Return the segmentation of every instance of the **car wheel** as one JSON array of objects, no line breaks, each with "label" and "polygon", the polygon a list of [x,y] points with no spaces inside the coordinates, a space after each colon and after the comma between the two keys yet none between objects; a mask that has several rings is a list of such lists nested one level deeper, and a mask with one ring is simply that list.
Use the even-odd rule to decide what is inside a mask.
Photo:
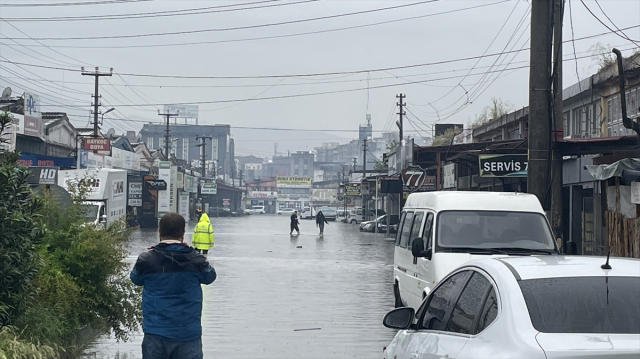
[{"label": "car wheel", "polygon": [[405,307],[405,306],[401,298],[399,287],[399,283],[395,281],[394,286],[394,296],[395,302],[394,304],[395,308]]},{"label": "car wheel", "polygon": [[351,220],[351,222],[349,223],[353,224],[357,224],[357,221],[355,220]]},{"label": "car wheel", "polygon": [[282,213],[277,213],[278,215],[282,215]]}]

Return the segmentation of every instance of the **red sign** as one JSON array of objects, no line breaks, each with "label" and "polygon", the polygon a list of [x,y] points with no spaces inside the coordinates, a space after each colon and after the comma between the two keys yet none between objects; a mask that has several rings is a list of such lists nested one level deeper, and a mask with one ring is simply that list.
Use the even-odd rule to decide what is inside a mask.
[{"label": "red sign", "polygon": [[425,170],[417,166],[410,166],[402,170],[402,178],[404,186],[411,192],[418,191],[432,191],[436,189],[435,180],[435,176],[428,176]]},{"label": "red sign", "polygon": [[93,151],[110,151],[110,140],[107,138],[85,137],[83,140],[83,149]]}]

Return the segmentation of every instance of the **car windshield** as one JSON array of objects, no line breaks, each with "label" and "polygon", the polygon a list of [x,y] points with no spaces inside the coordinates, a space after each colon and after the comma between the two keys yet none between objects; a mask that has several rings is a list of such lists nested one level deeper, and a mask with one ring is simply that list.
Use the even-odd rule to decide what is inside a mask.
[{"label": "car windshield", "polygon": [[569,277],[523,280],[518,282],[524,296],[532,323],[536,330],[547,333],[603,333],[640,334],[640,307],[638,303],[640,296],[640,277],[613,277],[599,276],[597,277]]},{"label": "car windshield", "polygon": [[445,211],[438,214],[437,235],[436,243],[438,248],[443,249],[468,248],[523,249],[556,251],[553,237],[545,217],[541,214],[528,212],[484,211]]}]

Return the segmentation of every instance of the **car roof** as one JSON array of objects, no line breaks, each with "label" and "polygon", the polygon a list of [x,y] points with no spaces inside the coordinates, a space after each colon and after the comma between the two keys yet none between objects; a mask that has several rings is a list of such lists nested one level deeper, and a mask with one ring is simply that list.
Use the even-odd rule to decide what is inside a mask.
[{"label": "car roof", "polygon": [[553,255],[544,255],[542,256],[508,257],[485,259],[480,260],[477,262],[488,262],[487,264],[491,266],[502,265],[506,266],[518,280],[569,277],[606,276],[617,276],[640,277],[640,259],[628,258],[610,258],[609,263],[612,269],[602,269],[601,265],[605,264],[607,258],[596,256],[575,256]]},{"label": "car roof", "polygon": [[526,193],[502,192],[470,191],[435,191],[409,194],[404,209],[417,208],[426,208],[438,211],[453,210],[487,210],[506,211],[535,212],[544,214],[543,208],[535,195]]}]

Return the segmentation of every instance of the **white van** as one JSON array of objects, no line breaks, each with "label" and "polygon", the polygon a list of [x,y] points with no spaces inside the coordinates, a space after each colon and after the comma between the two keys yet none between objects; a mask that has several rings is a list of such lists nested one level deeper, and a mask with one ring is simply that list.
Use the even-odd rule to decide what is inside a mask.
[{"label": "white van", "polygon": [[551,229],[542,207],[536,196],[530,194],[498,192],[440,191],[411,194],[408,198],[402,212],[396,238],[394,256],[394,294],[396,307],[409,306],[417,309],[430,290],[444,277],[454,269],[470,260],[485,256],[528,255],[545,255],[558,253]]}]

